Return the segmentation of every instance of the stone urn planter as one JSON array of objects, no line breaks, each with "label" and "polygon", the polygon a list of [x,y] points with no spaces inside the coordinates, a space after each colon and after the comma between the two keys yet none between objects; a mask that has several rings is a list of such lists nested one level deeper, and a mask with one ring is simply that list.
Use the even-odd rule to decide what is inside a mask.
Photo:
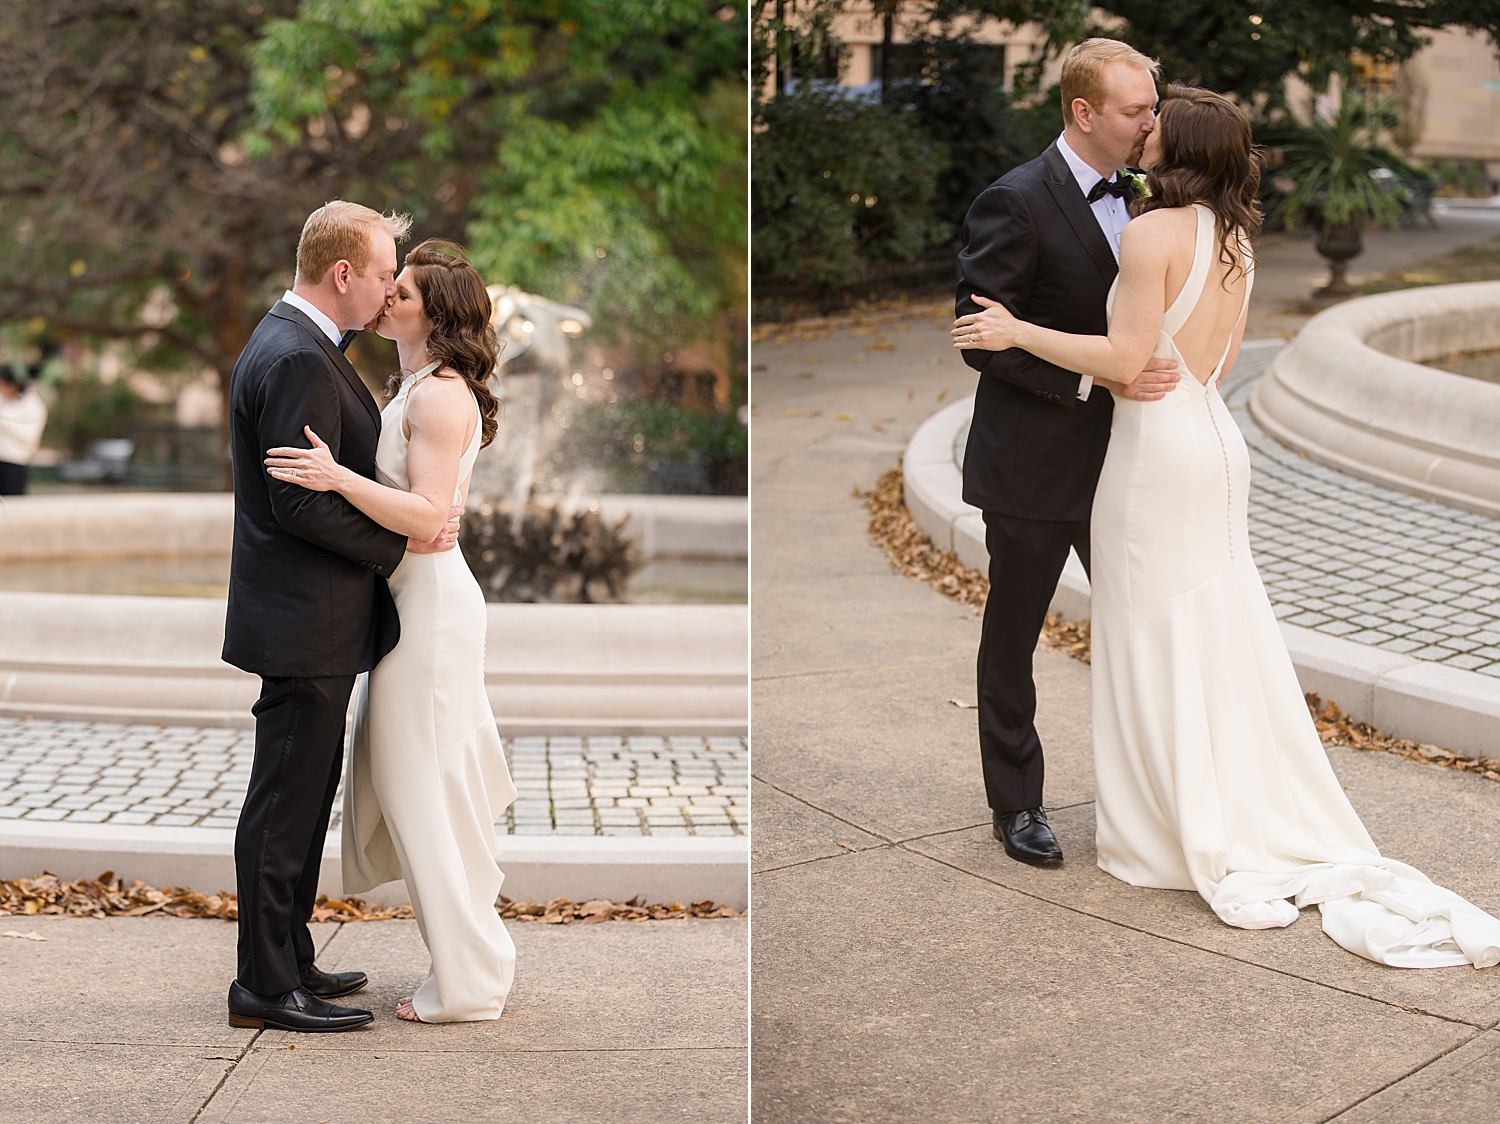
[{"label": "stone urn planter", "polygon": [[1362,236],[1364,223],[1361,217],[1360,221],[1320,224],[1316,246],[1317,252],[1330,263],[1330,278],[1326,285],[1314,293],[1317,298],[1342,298],[1356,295],[1359,291],[1346,280],[1347,262],[1363,252]]}]

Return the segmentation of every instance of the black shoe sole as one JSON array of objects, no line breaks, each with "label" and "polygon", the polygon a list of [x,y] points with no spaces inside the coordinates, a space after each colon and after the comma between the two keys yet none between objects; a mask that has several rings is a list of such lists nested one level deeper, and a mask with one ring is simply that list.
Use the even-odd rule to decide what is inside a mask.
[{"label": "black shoe sole", "polygon": [[351,987],[337,992],[323,993],[311,990],[304,985],[304,989],[317,998],[325,1001],[345,997],[361,990],[368,985],[368,978]]},{"label": "black shoe sole", "polygon": [[1042,868],[1053,868],[1062,866],[1064,861],[1063,857],[1060,853],[1056,858],[1041,858],[1034,856],[1027,856],[1014,850],[998,828],[994,828],[993,833],[997,841],[1001,842],[1008,857],[1014,860],[1030,866]]},{"label": "black shoe sole", "polygon": [[268,1018],[238,1015],[231,1013],[228,1017],[229,1026],[238,1028],[269,1029],[297,1033],[339,1032],[357,1029],[367,1025],[374,1021],[373,1014],[361,1021],[347,1025],[335,1026],[297,1026],[281,1023]]}]

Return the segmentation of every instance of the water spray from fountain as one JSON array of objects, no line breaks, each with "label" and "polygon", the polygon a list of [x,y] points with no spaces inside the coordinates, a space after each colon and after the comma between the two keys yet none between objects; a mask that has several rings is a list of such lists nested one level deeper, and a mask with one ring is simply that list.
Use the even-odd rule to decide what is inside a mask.
[{"label": "water spray from fountain", "polygon": [[512,287],[491,286],[492,323],[502,344],[496,375],[503,404],[495,440],[482,452],[475,466],[470,490],[471,504],[504,502],[511,513],[512,535],[517,534],[537,480],[538,469],[550,452],[558,429],[567,425],[572,397],[558,393],[570,378],[572,367],[571,343],[593,324],[590,316],[582,310]]}]

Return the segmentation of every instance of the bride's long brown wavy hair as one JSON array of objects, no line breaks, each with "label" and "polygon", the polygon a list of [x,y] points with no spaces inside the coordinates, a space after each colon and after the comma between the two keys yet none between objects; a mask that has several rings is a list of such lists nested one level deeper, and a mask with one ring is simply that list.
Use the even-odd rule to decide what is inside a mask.
[{"label": "bride's long brown wavy hair", "polygon": [[1168,87],[1156,126],[1160,140],[1160,160],[1145,173],[1149,195],[1135,204],[1135,214],[1159,208],[1185,207],[1197,202],[1207,205],[1215,215],[1220,260],[1229,268],[1224,284],[1236,269],[1243,274],[1246,266],[1239,252],[1239,233],[1252,240],[1259,232],[1262,218],[1255,206],[1265,154],[1254,143],[1250,122],[1242,110],[1220,94],[1201,88],[1172,85]]},{"label": "bride's long brown wavy hair", "polygon": [[[481,410],[482,446],[490,444],[497,432],[499,401],[488,385],[500,352],[500,344],[491,322],[492,303],[483,281],[459,245],[442,239],[428,239],[410,249],[403,263],[422,298],[424,315],[431,326],[425,349],[430,360],[441,361],[438,377],[445,368],[453,370],[469,385]],[[400,386],[401,374],[393,375],[387,389],[392,393]]]}]

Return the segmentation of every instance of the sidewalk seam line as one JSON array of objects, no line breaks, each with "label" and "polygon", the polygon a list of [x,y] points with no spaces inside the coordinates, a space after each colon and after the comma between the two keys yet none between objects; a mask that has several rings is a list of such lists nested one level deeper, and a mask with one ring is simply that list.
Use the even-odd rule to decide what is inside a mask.
[{"label": "sidewalk seam line", "polygon": [[260,1036],[264,1034],[264,1027],[255,1031],[239,1052],[237,1057],[226,1068],[212,1089],[189,1120],[187,1124],[195,1124],[226,1083],[228,1078],[252,1048]]},{"label": "sidewalk seam line", "polygon": [[1340,993],[1378,1003],[1408,1013],[1420,1015],[1472,1028],[1478,1033],[1485,1028],[1479,1024],[1459,1018],[1405,1005],[1304,976],[1289,971],[1248,960],[1223,951],[1205,948],[1180,938],[1158,933],[1094,913],[1076,906],[1054,901],[1032,892],[1017,889],[939,857],[901,847],[916,856],[925,858],[1005,890],[1115,926],[1214,956],[1218,956],[1250,967],[1267,971]]},{"label": "sidewalk seam line", "polygon": [[1369,1100],[1400,1083],[1421,1072],[1433,1064],[1473,1041],[1486,1032],[1482,1029],[1478,1029],[1470,1036],[1428,1059],[1376,1089],[1355,1100],[1331,1114],[1320,1119],[1316,1124],[1328,1124]]},{"label": "sidewalk seam line", "polygon": [[850,857],[855,854],[864,854],[873,852],[877,850],[890,849],[897,845],[889,843],[882,843],[878,845],[851,852],[847,851],[831,855],[822,855],[777,866],[754,869],[752,873],[752,877],[794,868],[819,862]]},{"label": "sidewalk seam line", "polygon": [[[751,772],[751,779],[766,785],[784,796],[832,818],[854,829],[881,839],[884,845],[900,846],[908,842],[985,827],[988,823],[967,824],[906,837],[890,837],[868,827],[863,827],[836,813],[821,807],[767,779]],[[841,855],[827,855],[763,869],[754,873],[765,873],[830,858],[837,858]],[[1050,812],[1062,811],[1094,804],[1094,800],[1090,799],[1062,805],[1048,806],[1046,810]],[[868,847],[845,853],[858,853],[880,849],[877,847]]]},{"label": "sidewalk seam line", "polygon": [[750,775],[752,780],[757,780],[792,800],[821,813],[863,833],[872,835],[887,845],[897,843],[896,839],[878,832],[863,828],[844,817],[836,813],[820,807],[803,797],[797,795],[767,779],[756,775],[752,771]]}]

